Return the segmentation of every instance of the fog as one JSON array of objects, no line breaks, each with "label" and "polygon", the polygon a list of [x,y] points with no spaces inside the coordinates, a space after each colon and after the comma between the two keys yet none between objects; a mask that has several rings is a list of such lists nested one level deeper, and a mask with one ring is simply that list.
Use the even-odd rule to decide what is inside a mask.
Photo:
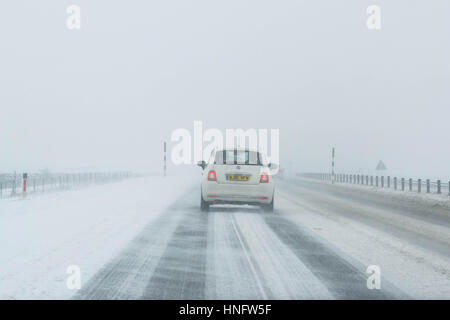
[{"label": "fog", "polygon": [[[342,172],[373,172],[379,160],[383,160],[391,173],[412,176],[450,178],[449,120],[450,84],[450,1],[360,1],[287,1],[247,0],[99,1],[76,0],[68,1],[2,1],[0,10],[0,172],[33,171],[48,168],[53,171],[116,170],[162,172],[162,141],[170,141],[171,133],[180,127],[193,131],[193,122],[201,119],[205,128],[275,128],[280,130],[280,164],[302,172],[330,171],[331,146],[336,147],[336,170]],[[71,3],[81,7],[81,30],[68,30],[66,9]],[[371,3],[381,7],[381,30],[368,30],[366,9]]]}]

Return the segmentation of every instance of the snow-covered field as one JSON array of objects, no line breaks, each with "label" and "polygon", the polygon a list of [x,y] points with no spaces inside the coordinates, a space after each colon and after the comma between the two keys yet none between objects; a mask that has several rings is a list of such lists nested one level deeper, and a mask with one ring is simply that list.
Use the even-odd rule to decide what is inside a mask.
[{"label": "snow-covered field", "polygon": [[26,199],[4,199],[0,201],[0,299],[64,299],[72,296],[74,291],[67,289],[66,282],[68,277],[67,268],[71,265],[78,265],[81,270],[81,280],[84,284],[92,275],[117,253],[150,221],[156,217],[176,198],[192,186],[192,178],[169,177],[165,178],[155,176],[128,180],[120,183],[89,187],[78,190],[31,196]]}]

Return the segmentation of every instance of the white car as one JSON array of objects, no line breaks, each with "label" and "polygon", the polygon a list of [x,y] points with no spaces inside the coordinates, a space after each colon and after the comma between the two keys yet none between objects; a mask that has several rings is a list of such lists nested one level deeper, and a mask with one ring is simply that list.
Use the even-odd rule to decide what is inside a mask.
[{"label": "white car", "polygon": [[273,211],[274,203],[274,186],[271,174],[271,169],[275,169],[276,165],[267,163],[265,156],[260,152],[255,150],[241,149],[225,149],[212,152],[211,156],[208,163],[199,160],[198,164],[203,170],[201,185],[201,211],[207,211],[210,205],[219,204],[243,204],[258,205],[269,211]]}]

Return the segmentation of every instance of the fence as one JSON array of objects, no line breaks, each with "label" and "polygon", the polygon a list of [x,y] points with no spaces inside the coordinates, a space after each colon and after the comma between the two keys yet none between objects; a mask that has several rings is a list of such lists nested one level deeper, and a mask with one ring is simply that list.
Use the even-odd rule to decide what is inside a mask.
[{"label": "fence", "polygon": [[[66,190],[71,188],[91,185],[96,184],[118,182],[133,176],[130,172],[114,172],[104,173],[95,172],[91,173],[57,173],[53,174],[45,173],[46,174],[38,173],[28,174],[26,182],[26,193],[40,193],[59,190]],[[18,174],[0,174],[0,199],[5,198],[23,195],[24,183],[23,174]]]},{"label": "fence", "polygon": [[334,175],[334,180],[332,174],[326,173],[299,173],[297,176],[325,181],[333,181],[336,183],[344,183],[362,185],[403,191],[407,191],[421,193],[425,193],[446,194],[450,196],[450,181],[423,179],[402,178],[387,176],[377,176],[357,174],[343,174],[339,173]]}]

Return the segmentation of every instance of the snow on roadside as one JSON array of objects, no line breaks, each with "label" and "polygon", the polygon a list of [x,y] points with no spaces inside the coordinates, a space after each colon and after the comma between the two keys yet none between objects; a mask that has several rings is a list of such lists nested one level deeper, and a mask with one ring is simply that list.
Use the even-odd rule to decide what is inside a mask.
[{"label": "snow on roadside", "polygon": [[110,259],[116,255],[142,228],[160,214],[173,200],[192,186],[192,178],[186,177],[154,177],[130,179],[121,183],[87,187],[80,190],[32,196],[26,199],[11,199],[0,201],[0,299],[68,299],[76,292],[67,288],[66,282],[68,277],[67,268],[71,265],[78,265],[81,270],[81,279],[82,285]]},{"label": "snow on roadside", "polygon": [[[316,192],[295,185],[295,193],[279,193],[277,204],[278,208],[292,219],[307,228],[325,242],[332,245],[334,250],[351,262],[356,261],[363,266],[376,265],[380,267],[382,272],[382,291],[385,287],[385,280],[397,287],[412,299],[447,299],[450,295],[450,259],[441,253],[428,250],[417,245],[412,241],[407,241],[386,230],[379,229],[361,220],[357,220],[336,213],[331,206],[329,210],[294,195],[299,193]],[[356,203],[350,200],[335,199],[342,205],[346,202],[349,209],[358,207],[362,213],[373,214],[376,219],[380,218],[381,210]],[[410,225],[418,221],[408,218],[404,223]],[[331,200],[333,196],[329,196]]]},{"label": "snow on roadside", "polygon": [[[434,193],[426,193],[423,188],[421,194],[416,191],[407,191],[395,190],[391,187],[392,188],[383,188],[379,187],[362,185],[346,183],[337,183],[333,186],[345,188],[360,193],[372,194],[372,195],[376,193],[381,194],[385,197],[388,197],[393,200],[406,201],[413,203],[428,204],[426,205],[438,206],[450,209],[450,196],[445,193],[440,194]],[[324,181],[315,179],[305,178],[297,178],[295,179],[303,180],[311,182],[326,184],[332,184],[328,181]],[[407,184],[404,188],[408,188]]]}]

